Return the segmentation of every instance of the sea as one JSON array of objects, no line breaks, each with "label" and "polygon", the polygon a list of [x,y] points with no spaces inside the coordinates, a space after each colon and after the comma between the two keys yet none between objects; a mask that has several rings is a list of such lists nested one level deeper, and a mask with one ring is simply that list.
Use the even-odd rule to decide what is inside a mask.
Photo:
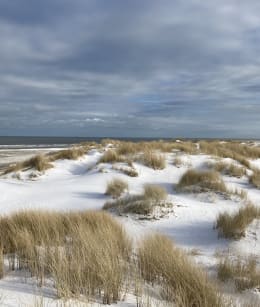
[{"label": "sea", "polygon": [[[33,136],[0,136],[0,149],[26,149],[49,148],[64,148],[70,145],[77,144],[81,142],[92,141],[99,143],[107,137],[65,137]],[[139,141],[158,140],[158,139],[165,140],[175,140],[180,138],[125,138],[117,137],[113,139],[126,140],[135,142]],[[199,138],[181,138],[184,140],[190,140],[192,141],[199,140]],[[204,139],[205,140],[217,140],[217,138],[201,138],[200,140]],[[246,139],[240,139],[241,141],[246,140],[244,141],[249,141],[249,139],[245,140]],[[230,140],[229,138],[225,140]]]}]

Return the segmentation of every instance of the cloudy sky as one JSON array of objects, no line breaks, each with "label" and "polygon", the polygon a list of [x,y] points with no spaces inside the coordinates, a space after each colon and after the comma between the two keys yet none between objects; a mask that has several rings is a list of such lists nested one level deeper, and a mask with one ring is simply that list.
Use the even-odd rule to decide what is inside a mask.
[{"label": "cloudy sky", "polygon": [[201,137],[260,137],[260,0],[252,0],[81,0],[0,0],[0,135],[102,136]]}]

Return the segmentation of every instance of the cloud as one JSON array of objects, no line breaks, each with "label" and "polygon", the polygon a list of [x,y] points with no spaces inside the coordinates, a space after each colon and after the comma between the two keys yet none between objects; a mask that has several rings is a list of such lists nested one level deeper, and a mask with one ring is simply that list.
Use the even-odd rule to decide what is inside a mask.
[{"label": "cloud", "polygon": [[1,61],[0,82],[0,134],[78,135],[94,136],[99,135],[130,136],[245,137],[259,137],[260,62],[259,57],[260,45],[259,34],[260,27],[259,2],[255,0],[243,1],[227,1],[176,0],[112,1],[75,0],[47,0],[43,2],[28,0],[24,8],[18,0],[9,1],[5,0],[0,2],[0,57]]}]

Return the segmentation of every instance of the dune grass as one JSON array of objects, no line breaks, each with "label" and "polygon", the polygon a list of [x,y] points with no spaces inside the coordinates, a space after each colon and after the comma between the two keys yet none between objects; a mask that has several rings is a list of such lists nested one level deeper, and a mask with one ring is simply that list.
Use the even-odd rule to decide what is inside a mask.
[{"label": "dune grass", "polygon": [[223,193],[227,193],[228,192],[224,182],[218,173],[214,171],[201,171],[193,169],[189,169],[184,173],[176,187],[177,191],[199,192],[206,192],[211,191]]},{"label": "dune grass", "polygon": [[151,200],[155,202],[165,201],[166,200],[168,195],[166,189],[161,186],[153,184],[147,184],[145,185],[144,186],[144,192],[143,194],[145,199]]},{"label": "dune grass", "polygon": [[234,282],[235,286],[238,291],[242,291],[247,289],[251,289],[260,285],[260,271],[257,267],[257,262],[254,257],[250,257],[243,259],[239,258],[235,259],[231,259],[230,257],[226,257],[220,260],[218,264],[217,269],[218,278],[223,282],[231,280]]},{"label": "dune grass", "polygon": [[260,170],[256,169],[252,171],[254,172],[253,173],[251,177],[250,175],[249,182],[252,184],[257,188],[260,189]]},{"label": "dune grass", "polygon": [[106,190],[106,194],[112,196],[113,198],[117,198],[121,196],[124,192],[128,190],[128,183],[124,180],[119,178],[115,178],[108,182]]},{"label": "dune grass", "polygon": [[131,252],[131,242],[120,225],[111,216],[104,212],[90,212],[60,213],[41,211],[24,211],[0,218],[0,242],[4,252],[9,258],[10,268],[14,270],[23,269],[29,270],[32,276],[35,276],[38,281],[39,285],[44,285],[45,277],[52,278],[59,297],[78,297],[82,295],[89,297],[101,297],[104,303],[108,304],[118,301],[124,286],[127,272],[128,263]]},{"label": "dune grass", "polygon": [[248,204],[243,207],[239,209],[238,213],[231,214],[227,212],[222,213],[218,216],[215,227],[218,231],[219,232],[219,236],[227,238],[235,239],[239,239],[245,235],[245,231],[248,225],[255,219],[259,219],[260,217],[260,209],[251,204]]},{"label": "dune grass", "polygon": [[119,155],[116,151],[117,150],[109,149],[108,150],[104,152],[103,156],[100,158],[99,163],[108,163],[123,162],[125,161],[124,157]]},{"label": "dune grass", "polygon": [[225,306],[224,302],[215,287],[208,279],[205,273],[191,262],[183,252],[174,246],[171,240],[164,236],[159,234],[155,234],[145,237],[139,247],[137,253],[139,266],[141,274],[145,281],[157,286],[161,287],[163,298],[176,304],[176,306],[189,307],[206,307],[210,306],[215,307]]},{"label": "dune grass", "polygon": [[12,172],[16,172],[22,170],[32,169],[33,168],[38,171],[42,172],[49,169],[53,167],[53,165],[52,165],[47,157],[43,155],[37,155],[35,156],[22,162],[15,163],[15,164],[8,167],[4,172],[4,174],[7,174]]},{"label": "dune grass", "polygon": [[229,158],[233,159],[237,161],[247,168],[251,168],[250,161],[249,163],[248,159],[256,159],[260,158],[260,147],[251,146],[246,144],[242,144],[238,142],[232,141],[225,142],[211,141],[213,142],[207,141],[200,141],[199,144],[200,151],[205,153],[208,154],[224,158]]},{"label": "dune grass", "polygon": [[166,207],[170,205],[170,204],[166,202],[167,194],[166,190],[162,187],[155,185],[145,185],[143,194],[137,195],[132,195],[121,198],[111,202],[111,201],[105,203],[103,207],[104,210],[111,210],[111,209],[115,210],[120,214],[130,213],[133,214],[143,215],[145,216],[152,215],[156,206],[162,207]]},{"label": "dune grass", "polygon": [[150,151],[144,151],[141,158],[141,162],[145,165],[156,170],[161,170],[165,168],[166,166],[166,162],[165,157],[161,154],[156,153],[149,150]]},{"label": "dune grass", "polygon": [[221,162],[217,162],[214,166],[215,171],[221,172],[222,173],[226,175],[235,177],[240,178],[245,175],[246,175],[246,170],[244,167],[238,166],[237,165],[233,163]]},{"label": "dune grass", "polygon": [[83,146],[79,146],[81,147],[74,147],[67,149],[62,150],[55,152],[49,154],[49,157],[50,161],[63,160],[67,159],[68,160],[75,160],[81,157],[87,152],[87,148]]}]

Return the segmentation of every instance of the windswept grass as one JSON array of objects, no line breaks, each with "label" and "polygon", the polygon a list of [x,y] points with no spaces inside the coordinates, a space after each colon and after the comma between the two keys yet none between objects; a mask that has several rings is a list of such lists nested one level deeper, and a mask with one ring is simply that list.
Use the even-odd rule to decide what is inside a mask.
[{"label": "windswept grass", "polygon": [[124,197],[111,202],[111,201],[105,203],[103,207],[104,210],[108,210],[113,209],[117,211],[120,214],[130,213],[135,214],[147,216],[153,214],[155,207],[166,207],[171,205],[166,202],[167,194],[166,190],[162,187],[155,185],[145,185],[143,194],[139,195],[129,196]]},{"label": "windswept grass", "polygon": [[215,171],[217,171],[223,173],[223,174],[235,177],[240,178],[245,175],[246,175],[246,170],[244,167],[238,166],[233,163],[221,162],[217,162],[214,166]]},{"label": "windswept grass", "polygon": [[145,280],[153,285],[161,287],[163,298],[176,304],[176,306],[183,307],[210,307],[223,307],[225,305],[218,292],[211,282],[208,279],[204,272],[193,264],[182,251],[175,247],[169,239],[163,235],[155,234],[147,237],[142,241],[137,252],[139,267],[142,275]]},{"label": "windswept grass", "polygon": [[200,151],[205,153],[208,154],[224,158],[230,158],[235,160],[239,162],[246,167],[249,168],[251,167],[250,163],[247,159],[255,159],[260,158],[260,147],[249,146],[249,145],[238,143],[240,142],[225,142],[211,141],[213,142],[207,141],[202,141],[200,142],[199,143]]},{"label": "windswept grass", "polygon": [[41,172],[51,168],[54,166],[49,162],[49,160],[46,156],[42,155],[37,155],[35,156],[22,162],[19,162],[15,164],[8,167],[4,172],[4,174],[7,174],[11,172],[16,172],[21,170],[25,170],[34,168],[36,170]]},{"label": "windswept grass", "polygon": [[247,205],[239,209],[240,210],[236,213],[232,214],[226,212],[219,214],[219,215],[216,222],[215,228],[218,229],[219,235],[222,237],[228,238],[239,239],[245,235],[245,231],[248,225],[255,219],[259,219],[260,217],[260,209],[250,204]]},{"label": "windswept grass", "polygon": [[168,195],[166,189],[158,185],[152,184],[146,184],[144,187],[144,194],[143,194],[145,199],[147,199],[151,200],[155,202],[165,201],[166,200]]},{"label": "windswept grass", "polygon": [[215,192],[227,193],[227,189],[224,183],[224,182],[218,173],[214,171],[200,171],[193,169],[188,169],[181,178],[176,188],[179,191],[202,192],[214,191]]},{"label": "windswept grass", "polygon": [[102,212],[95,212],[61,213],[38,211],[24,211],[0,218],[0,244],[3,248],[3,252],[9,257],[10,268],[14,270],[23,269],[29,270],[32,276],[36,277],[40,285],[44,285],[45,277],[52,278],[59,297],[78,297],[82,295],[89,297],[102,297],[103,302],[107,304],[118,301],[125,285],[129,259],[131,252],[131,243],[121,226],[109,214]]},{"label": "windswept grass", "polygon": [[128,184],[125,180],[118,178],[114,178],[114,179],[109,182],[108,182],[106,190],[106,194],[109,195],[110,195],[114,198],[118,198],[119,197],[127,190],[128,190]]},{"label": "windswept grass", "polygon": [[99,163],[111,163],[120,162],[124,162],[124,158],[118,154],[115,150],[111,149],[110,149],[106,151],[105,152],[101,158],[100,157]]},{"label": "windswept grass", "polygon": [[86,147],[80,146],[82,147],[74,147],[67,149],[62,150],[52,153],[49,154],[49,157],[50,161],[62,160],[66,159],[71,160],[75,160],[83,156],[87,151]]},{"label": "windswept grass", "polygon": [[253,172],[252,176],[249,179],[250,183],[254,185],[256,188],[260,189],[260,170],[255,169]]},{"label": "windswept grass", "polygon": [[251,257],[243,259],[239,258],[235,259],[231,259],[230,257],[226,257],[220,261],[217,268],[218,276],[219,279],[224,282],[229,280],[234,281],[237,290],[242,291],[246,289],[251,289],[259,286],[260,282],[260,271],[257,267],[257,262],[255,258]]},{"label": "windswept grass", "polygon": [[166,161],[164,156],[160,154],[152,152],[153,151],[144,151],[144,152],[141,158],[142,163],[147,166],[154,169],[155,170],[161,170],[165,168],[166,166]]}]

